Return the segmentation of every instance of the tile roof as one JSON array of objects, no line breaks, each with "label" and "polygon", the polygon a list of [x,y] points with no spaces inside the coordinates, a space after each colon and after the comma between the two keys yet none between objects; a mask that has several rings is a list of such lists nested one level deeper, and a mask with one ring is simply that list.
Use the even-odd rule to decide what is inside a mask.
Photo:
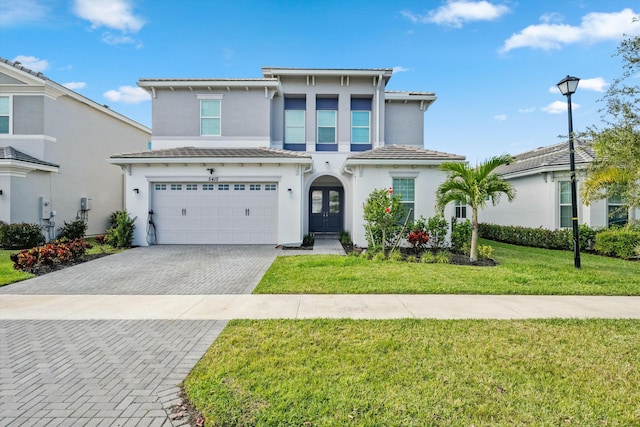
[{"label": "tile roof", "polygon": [[175,148],[132,153],[127,153],[111,156],[111,158],[127,158],[132,159],[136,158],[141,159],[147,158],[151,159],[172,158],[265,158],[312,159],[307,153],[268,148],[205,148],[195,147],[181,147]]},{"label": "tile roof", "polygon": [[[537,170],[541,168],[556,167],[564,167],[569,168],[569,151],[568,142],[564,142],[557,144],[544,147],[540,147],[533,150],[518,154],[514,156],[514,160],[511,164],[502,166],[496,169],[496,172],[503,175]],[[595,159],[595,154],[592,148],[586,142],[575,140],[574,147],[575,161],[576,165],[585,165],[590,163]]]},{"label": "tile roof", "polygon": [[59,167],[59,165],[41,160],[26,154],[16,149],[11,146],[6,146],[4,147],[0,147],[0,160],[14,160],[47,166],[55,167]]},{"label": "tile roof", "polygon": [[13,62],[4,58],[0,57],[0,62],[1,62],[18,69],[22,71],[30,74],[36,77],[40,78],[44,80],[50,80],[41,72],[36,72],[30,69],[25,67],[18,61]]},{"label": "tile roof", "polygon": [[347,160],[363,160],[435,160],[448,161],[465,160],[464,156],[430,150],[414,146],[402,145],[386,145],[382,147],[350,155]]}]

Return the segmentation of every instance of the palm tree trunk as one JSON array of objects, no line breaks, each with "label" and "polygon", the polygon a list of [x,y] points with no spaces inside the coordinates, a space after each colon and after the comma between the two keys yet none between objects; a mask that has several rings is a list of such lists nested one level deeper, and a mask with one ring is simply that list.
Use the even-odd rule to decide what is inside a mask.
[{"label": "palm tree trunk", "polygon": [[472,210],[472,233],[470,253],[470,261],[473,262],[477,261],[478,257],[478,208],[474,207]]}]

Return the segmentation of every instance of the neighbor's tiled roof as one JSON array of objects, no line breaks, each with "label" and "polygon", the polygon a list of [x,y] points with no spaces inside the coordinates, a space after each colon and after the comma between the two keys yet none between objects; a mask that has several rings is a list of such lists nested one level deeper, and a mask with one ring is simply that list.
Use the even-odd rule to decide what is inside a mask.
[{"label": "neighbor's tiled roof", "polygon": [[41,160],[26,154],[10,146],[0,147],[0,160],[14,160],[47,166],[55,167],[59,167],[59,165]]},{"label": "neighbor's tiled roof", "polygon": [[30,74],[34,76],[45,80],[50,80],[41,72],[37,72],[23,66],[22,65],[19,61],[14,62],[1,57],[0,58],[0,62],[2,62],[8,65]]},{"label": "neighbor's tiled roof", "polygon": [[[568,142],[564,142],[557,144],[539,148],[513,156],[514,160],[511,164],[501,166],[495,171],[502,175],[517,173],[542,168],[565,166],[568,168],[570,163]],[[595,159],[595,154],[592,148],[584,142],[580,141],[574,141],[574,147],[575,161],[576,165],[582,165],[591,163]]]},{"label": "neighbor's tiled roof", "polygon": [[347,159],[362,160],[431,160],[454,161],[460,161],[465,159],[465,156],[424,149],[419,147],[404,145],[385,145],[385,146],[351,155]]},{"label": "neighbor's tiled roof", "polygon": [[111,158],[137,158],[141,159],[146,158],[152,159],[165,158],[268,158],[290,158],[311,159],[310,155],[300,152],[289,151],[269,148],[210,148],[188,147],[175,148],[132,153],[127,153],[111,156]]}]

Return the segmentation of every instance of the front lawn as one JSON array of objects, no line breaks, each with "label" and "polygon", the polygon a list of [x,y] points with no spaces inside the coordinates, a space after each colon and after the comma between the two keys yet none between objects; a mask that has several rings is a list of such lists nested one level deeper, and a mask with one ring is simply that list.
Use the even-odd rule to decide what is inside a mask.
[{"label": "front lawn", "polygon": [[356,257],[327,255],[278,257],[253,293],[294,294],[511,294],[534,295],[640,295],[640,262],[630,261],[582,253],[582,269],[576,270],[573,266],[573,252],[524,247],[489,241],[482,241],[495,249],[493,257],[499,264],[494,267],[478,267],[443,264],[427,264],[385,261],[377,262]]},{"label": "front lawn", "polygon": [[206,426],[294,426],[497,426],[536,425],[623,426],[640,425],[640,322],[627,320],[535,320],[513,321],[476,320],[320,320],[231,321],[183,383],[187,396],[206,416]]}]

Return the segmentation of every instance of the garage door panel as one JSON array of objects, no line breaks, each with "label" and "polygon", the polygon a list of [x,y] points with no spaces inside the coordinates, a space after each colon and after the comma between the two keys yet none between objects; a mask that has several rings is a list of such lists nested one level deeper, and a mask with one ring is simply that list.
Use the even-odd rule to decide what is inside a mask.
[{"label": "garage door panel", "polygon": [[226,183],[220,184],[206,183],[154,183],[152,206],[156,227],[158,243],[165,244],[275,244],[277,240],[277,184],[264,184]]}]

